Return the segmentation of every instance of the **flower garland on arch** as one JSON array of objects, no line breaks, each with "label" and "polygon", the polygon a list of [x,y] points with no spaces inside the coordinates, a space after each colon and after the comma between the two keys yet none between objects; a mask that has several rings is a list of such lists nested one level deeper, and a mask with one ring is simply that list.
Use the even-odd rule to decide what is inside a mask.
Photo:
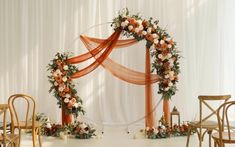
[{"label": "flower garland on arch", "polygon": [[75,89],[75,85],[72,80],[71,77],[74,73],[78,71],[78,68],[74,65],[68,63],[67,60],[70,56],[71,58],[71,53],[66,53],[60,54],[62,53],[58,53],[54,56],[56,57],[50,61],[52,62],[48,65],[48,69],[50,72],[50,76],[49,74],[48,79],[51,85],[51,87],[49,91],[51,94],[53,91],[53,94],[58,101],[57,103],[59,106],[59,108],[63,108],[67,114],[72,114],[76,117],[80,114],[84,114],[84,110],[82,106],[82,100],[77,94],[77,90]]},{"label": "flower garland on arch", "polygon": [[146,47],[151,50],[151,55],[153,59],[152,66],[153,72],[155,71],[159,77],[160,81],[158,82],[159,86],[158,93],[163,95],[161,96],[166,99],[170,99],[175,93],[177,89],[176,84],[178,81],[178,74],[180,73],[179,62],[180,57],[179,52],[176,47],[176,43],[164,29],[160,28],[158,24],[158,20],[154,21],[151,17],[149,20],[142,19],[139,15],[130,15],[127,8],[119,11],[119,15],[114,19],[111,25],[116,32],[121,26],[123,30],[122,32],[123,36],[130,37],[134,37],[137,41],[146,40]]}]

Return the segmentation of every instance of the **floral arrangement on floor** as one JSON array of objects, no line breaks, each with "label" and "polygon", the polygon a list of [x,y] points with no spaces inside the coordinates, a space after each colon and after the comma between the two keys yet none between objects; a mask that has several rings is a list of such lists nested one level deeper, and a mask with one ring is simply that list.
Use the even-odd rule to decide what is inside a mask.
[{"label": "floral arrangement on floor", "polygon": [[[78,121],[71,124],[62,126],[63,125],[59,124],[51,123],[49,117],[47,116],[43,113],[39,113],[37,114],[36,115],[36,121],[40,122],[42,124],[41,127],[41,134],[45,136],[49,136],[65,138],[65,136],[72,136],[79,139],[88,139],[93,137],[96,136],[95,132],[96,130],[90,125],[86,123]],[[28,133],[31,133],[31,130],[29,130]]]},{"label": "floral arrangement on floor", "polygon": [[68,63],[67,60],[71,55],[70,53],[58,53],[54,56],[56,57],[50,61],[52,62],[48,65],[48,70],[50,71],[50,75],[48,77],[51,84],[51,88],[50,88],[49,92],[53,94],[58,101],[57,103],[61,109],[62,106],[63,108],[67,114],[71,114],[75,115],[75,119],[80,113],[84,115],[84,111],[82,105],[82,100],[77,94],[77,90],[75,89],[75,85],[72,80],[71,77],[74,73],[78,71],[77,67],[73,65]]},{"label": "floral arrangement on floor", "polygon": [[[173,125],[173,127],[165,126],[166,125],[161,125],[156,128],[148,128],[148,126],[145,130],[141,130],[141,132],[147,137],[145,138],[152,139],[158,139],[171,137],[182,136],[187,136],[188,131],[189,127],[187,124],[182,124],[184,125]],[[193,131],[192,133],[194,133]]]},{"label": "floral arrangement on floor", "polygon": [[116,32],[121,26],[123,30],[122,34],[127,37],[134,37],[138,41],[145,39],[147,42],[145,46],[151,50],[151,55],[153,59],[152,67],[154,72],[155,70],[160,78],[158,94],[162,94],[162,97],[168,99],[172,97],[175,93],[177,89],[176,84],[178,81],[178,75],[180,71],[179,66],[179,60],[180,56],[176,46],[176,43],[169,35],[164,29],[160,28],[158,24],[159,20],[154,20],[151,18],[147,20],[142,18],[138,15],[130,15],[127,8],[119,11],[119,15],[114,19],[111,25]]},{"label": "floral arrangement on floor", "polygon": [[95,133],[96,130],[90,125],[86,123],[82,122],[78,122],[73,124],[63,126],[59,124],[47,124],[47,126],[43,128],[45,133],[45,134],[42,135],[50,136],[59,137],[63,138],[68,135],[70,136],[74,136],[75,138],[82,139],[88,139],[93,137],[96,136]]}]

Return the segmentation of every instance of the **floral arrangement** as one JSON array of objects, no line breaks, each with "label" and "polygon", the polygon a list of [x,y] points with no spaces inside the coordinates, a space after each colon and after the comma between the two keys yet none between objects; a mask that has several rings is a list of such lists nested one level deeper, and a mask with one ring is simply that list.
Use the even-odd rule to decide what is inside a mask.
[{"label": "floral arrangement", "polygon": [[[76,138],[81,139],[88,139],[93,137],[96,136],[95,133],[96,130],[90,125],[86,123],[78,121],[78,122],[75,121],[74,123],[67,125],[61,126],[63,125],[59,124],[51,123],[51,122],[48,116],[47,116],[43,113],[39,113],[37,114],[36,115],[36,121],[40,122],[41,126],[41,134],[47,136],[59,137],[63,138],[68,135],[73,136]],[[31,130],[28,130],[27,133],[31,133]]]},{"label": "floral arrangement", "polygon": [[42,135],[57,137],[62,137],[66,135],[74,136],[75,138],[82,139],[88,139],[93,137],[96,136],[95,133],[96,130],[88,124],[87,124],[83,122],[76,122],[78,123],[67,125],[68,126],[63,126],[59,124],[48,124],[43,128],[45,133]]},{"label": "floral arrangement", "polygon": [[[147,127],[145,130],[141,130],[141,132],[145,134],[146,138],[151,139],[158,139],[171,137],[182,136],[187,136],[188,131],[189,127],[187,124],[185,124],[178,126],[179,125],[174,125],[172,128],[168,126],[163,125],[159,126],[156,128],[151,128]],[[192,133],[194,133],[193,131]]]},{"label": "floral arrangement", "polygon": [[94,134],[96,130],[88,124],[83,122],[77,122],[79,123],[75,123],[77,124],[70,127],[72,129],[70,129],[72,133],[75,137],[75,138],[82,139],[88,139],[94,136],[97,136]]},{"label": "floral arrangement", "polygon": [[151,51],[151,55],[153,59],[152,67],[154,72],[156,71],[160,79],[159,84],[159,88],[158,93],[163,95],[161,97],[168,99],[172,97],[175,93],[177,89],[176,84],[178,81],[178,75],[180,71],[179,66],[179,59],[180,57],[176,47],[176,43],[169,35],[164,29],[160,28],[158,24],[159,20],[154,20],[151,18],[147,20],[142,18],[138,15],[130,15],[128,9],[124,9],[121,11],[119,11],[119,15],[114,19],[111,25],[116,32],[119,28],[123,28],[122,34],[127,37],[131,37],[132,36],[138,41],[145,39],[147,41],[146,45]]},{"label": "floral arrangement", "polygon": [[70,53],[66,53],[60,54],[62,53],[57,53],[54,58],[48,66],[48,70],[50,71],[50,75],[48,77],[51,84],[51,87],[49,91],[50,93],[53,92],[53,94],[58,101],[57,104],[65,110],[65,113],[75,115],[75,119],[77,117],[79,113],[85,114],[82,105],[82,100],[77,94],[77,90],[75,89],[75,85],[72,81],[71,77],[74,73],[78,71],[77,67],[73,65],[68,63],[67,60],[70,56]]}]

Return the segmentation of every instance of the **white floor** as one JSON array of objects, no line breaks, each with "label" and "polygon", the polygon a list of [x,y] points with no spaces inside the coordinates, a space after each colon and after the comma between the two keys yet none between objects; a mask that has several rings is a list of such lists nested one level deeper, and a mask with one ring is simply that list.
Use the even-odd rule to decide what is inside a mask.
[{"label": "white floor", "polygon": [[[83,147],[185,147],[186,141],[186,137],[177,137],[165,139],[156,139],[158,140],[145,139],[138,133],[134,132],[130,132],[130,134],[127,134],[123,128],[106,128],[103,137],[98,139],[97,138],[93,139],[82,140],[78,139],[68,138],[67,140],[63,140],[58,138],[48,137],[42,137],[42,146],[45,147],[78,147],[76,146]],[[31,136],[27,135],[23,135],[21,143],[21,147],[32,147],[32,145]],[[198,147],[197,135],[192,135],[190,139],[190,147]],[[208,139],[205,139],[203,143],[203,147],[208,147]]]}]

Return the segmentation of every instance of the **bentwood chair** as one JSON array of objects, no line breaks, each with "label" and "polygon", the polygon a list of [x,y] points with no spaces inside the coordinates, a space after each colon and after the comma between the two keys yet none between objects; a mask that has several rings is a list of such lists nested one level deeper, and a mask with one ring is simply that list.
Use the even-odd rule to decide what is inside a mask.
[{"label": "bentwood chair", "polygon": [[[8,100],[8,105],[10,109],[11,119],[11,130],[14,134],[15,130],[15,128],[18,128],[20,137],[21,139],[21,129],[33,130],[32,131],[32,135],[33,147],[36,147],[36,134],[38,134],[39,146],[41,147],[41,141],[40,134],[41,134],[40,130],[41,125],[37,120],[36,122],[35,113],[36,106],[34,98],[33,98],[30,96],[23,94],[16,94],[11,96],[10,96]],[[32,118],[30,119],[31,116],[29,115],[32,115]],[[20,108],[19,106],[20,103]],[[20,110],[21,112],[18,111]]]},{"label": "bentwood chair", "polygon": [[[219,106],[215,106],[212,102],[220,102],[224,103],[228,101],[231,97],[231,95],[213,95],[215,96],[201,95],[203,96],[198,96],[199,102],[199,111],[200,109],[199,116],[199,121],[189,122],[189,128],[188,132],[187,139],[186,147],[190,146],[189,145],[189,141],[192,130],[195,130],[198,136],[199,142],[199,147],[202,147],[202,142],[206,133],[208,133],[209,137],[209,147],[211,147],[211,139],[212,131],[218,129],[218,125],[217,121],[213,121],[213,116],[215,116],[217,115],[217,111]],[[205,114],[206,110],[211,111],[211,113],[207,114]],[[205,108],[207,109],[204,109]]]},{"label": "bentwood chair", "polygon": [[217,115],[217,119],[219,128],[218,132],[212,134],[212,138],[214,139],[214,147],[224,147],[226,143],[227,144],[234,144],[235,142],[235,135],[234,128],[233,124],[231,124],[234,118],[235,114],[235,101],[231,101],[223,104],[218,108]]},{"label": "bentwood chair", "polygon": [[6,115],[8,108],[8,104],[0,104],[0,115],[4,114],[3,115],[3,127],[2,125],[3,132],[4,133],[0,134],[0,141],[3,146],[4,147],[6,147],[7,144],[12,145],[12,143],[15,147],[19,147],[19,135],[13,134],[7,134],[6,131]]}]

